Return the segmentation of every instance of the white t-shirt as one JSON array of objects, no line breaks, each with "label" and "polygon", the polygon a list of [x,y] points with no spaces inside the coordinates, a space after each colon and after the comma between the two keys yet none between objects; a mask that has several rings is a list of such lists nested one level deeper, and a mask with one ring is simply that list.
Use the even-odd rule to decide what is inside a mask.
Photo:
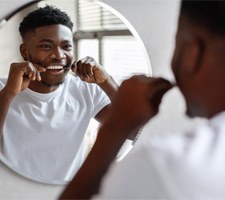
[{"label": "white t-shirt", "polygon": [[103,180],[100,194],[94,197],[94,199],[181,199],[225,199],[225,191],[224,187],[225,183],[225,112],[222,112],[210,120],[205,122],[195,129],[185,134],[176,134],[154,138],[149,141],[148,145],[139,148],[138,151],[130,153],[122,162],[112,165],[108,173]]},{"label": "white t-shirt", "polygon": [[[95,84],[89,84],[82,81],[77,77],[68,74],[63,84],[60,85],[58,89],[50,93],[45,94],[35,92],[29,89],[23,91],[15,97],[10,106],[3,131],[3,137],[1,141],[1,149],[0,158],[4,163],[17,172],[22,175],[37,181],[56,184],[63,184],[68,182],[74,175],[82,163],[84,158],[84,146],[83,139],[88,125],[91,119],[104,107],[111,102],[106,94]],[[4,87],[6,79],[0,79],[0,88]]]}]

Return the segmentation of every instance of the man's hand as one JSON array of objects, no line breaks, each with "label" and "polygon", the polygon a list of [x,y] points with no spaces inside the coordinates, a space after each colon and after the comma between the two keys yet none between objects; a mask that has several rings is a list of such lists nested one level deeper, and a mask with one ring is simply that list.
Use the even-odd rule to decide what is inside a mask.
[{"label": "man's hand", "polygon": [[[107,123],[112,124],[112,126],[117,126],[117,128],[123,130],[125,134],[128,134],[135,130],[139,129],[141,127],[150,119],[157,114],[161,100],[163,96],[172,86],[170,82],[164,79],[160,78],[151,78],[143,75],[141,76],[134,76],[127,80],[123,81],[112,104],[111,113]],[[128,137],[129,135],[124,136]]]},{"label": "man's hand", "polygon": [[94,58],[88,56],[76,62],[72,65],[72,68],[71,68],[74,73],[80,77],[80,79],[86,82],[91,83],[101,84],[105,82],[109,77],[108,73],[104,69],[104,68],[99,65],[94,59]]},{"label": "man's hand", "polygon": [[39,81],[41,80],[40,73],[45,71],[45,68],[35,64],[33,65],[32,63],[28,62],[24,62],[20,63],[15,63],[11,64],[10,68],[7,82],[4,89],[6,91],[8,91],[16,95],[20,92],[28,87],[30,83],[30,81],[35,81],[35,80]]}]

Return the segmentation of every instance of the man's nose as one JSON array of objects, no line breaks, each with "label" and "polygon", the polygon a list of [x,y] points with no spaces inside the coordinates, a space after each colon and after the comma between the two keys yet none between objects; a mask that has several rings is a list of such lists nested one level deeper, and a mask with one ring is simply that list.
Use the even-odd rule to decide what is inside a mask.
[{"label": "man's nose", "polygon": [[57,49],[53,49],[55,50],[51,53],[50,58],[55,59],[60,59],[58,60],[65,58],[66,58],[66,56],[63,50],[59,48],[55,48]]}]

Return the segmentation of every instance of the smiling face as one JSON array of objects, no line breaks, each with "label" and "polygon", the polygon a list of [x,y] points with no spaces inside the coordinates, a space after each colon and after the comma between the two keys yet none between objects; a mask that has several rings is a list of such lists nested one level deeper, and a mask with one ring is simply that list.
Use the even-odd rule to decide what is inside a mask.
[{"label": "smiling face", "polygon": [[67,27],[63,25],[51,25],[39,27],[32,31],[30,31],[23,37],[24,44],[22,44],[20,49],[22,55],[26,60],[44,67],[47,69],[46,72],[41,73],[41,82],[35,81],[31,81],[29,88],[41,93],[44,92],[50,92],[54,90],[64,81],[65,77],[69,70],[72,64],[74,56],[73,53],[73,36],[71,30]]}]

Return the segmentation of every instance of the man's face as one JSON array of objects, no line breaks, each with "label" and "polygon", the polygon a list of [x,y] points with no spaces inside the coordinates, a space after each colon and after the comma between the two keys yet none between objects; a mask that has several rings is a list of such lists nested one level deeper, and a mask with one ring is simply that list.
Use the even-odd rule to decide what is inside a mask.
[{"label": "man's face", "polygon": [[23,39],[24,39],[24,44],[20,54],[25,54],[29,61],[44,67],[47,69],[46,72],[41,73],[41,79],[42,79],[41,83],[50,86],[56,86],[62,83],[72,64],[73,60],[73,36],[71,30],[67,27],[63,25],[51,25],[49,26],[45,26],[37,28],[33,31],[28,32]]}]

